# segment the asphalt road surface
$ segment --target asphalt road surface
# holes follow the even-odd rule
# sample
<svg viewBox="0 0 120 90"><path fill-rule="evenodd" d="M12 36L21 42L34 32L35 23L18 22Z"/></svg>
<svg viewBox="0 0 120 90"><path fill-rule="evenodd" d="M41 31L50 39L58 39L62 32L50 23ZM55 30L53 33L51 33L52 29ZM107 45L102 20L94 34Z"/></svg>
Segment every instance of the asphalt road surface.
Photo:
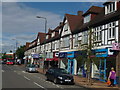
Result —
<svg viewBox="0 0 120 90"><path fill-rule="evenodd" d="M27 90L31 89L34 90L36 89L51 90L49 89L54 90L52 89L59 90L88 90L88 89L75 85L66 85L54 84L54 83L50 81L46 81L46 77L42 74L38 73L31 73L25 72L25 68L23 66L11 65L2 65L2 86L3 90L7 89L14 90L14 89L18 90L18 89L22 90L26 89Z"/></svg>

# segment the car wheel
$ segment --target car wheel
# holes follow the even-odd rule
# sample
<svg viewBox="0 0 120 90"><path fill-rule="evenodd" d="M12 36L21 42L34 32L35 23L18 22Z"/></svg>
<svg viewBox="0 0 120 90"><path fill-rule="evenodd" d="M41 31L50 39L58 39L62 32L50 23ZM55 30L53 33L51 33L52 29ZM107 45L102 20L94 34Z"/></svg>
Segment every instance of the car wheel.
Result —
<svg viewBox="0 0 120 90"><path fill-rule="evenodd" d="M56 85L57 83L57 79L55 77L54 82Z"/></svg>
<svg viewBox="0 0 120 90"><path fill-rule="evenodd" d="M46 76L46 81L50 81L49 80Z"/></svg>

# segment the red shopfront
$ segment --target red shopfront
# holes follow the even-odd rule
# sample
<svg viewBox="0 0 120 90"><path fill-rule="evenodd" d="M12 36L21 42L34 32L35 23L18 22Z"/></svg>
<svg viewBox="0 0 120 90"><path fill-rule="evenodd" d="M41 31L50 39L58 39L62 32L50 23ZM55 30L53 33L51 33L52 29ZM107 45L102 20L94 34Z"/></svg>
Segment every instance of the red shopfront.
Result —
<svg viewBox="0 0 120 90"><path fill-rule="evenodd" d="M56 53L53 53L53 58L46 58L45 65L46 63L45 67L46 65L46 68L53 67L58 67L58 55L60 54Z"/></svg>

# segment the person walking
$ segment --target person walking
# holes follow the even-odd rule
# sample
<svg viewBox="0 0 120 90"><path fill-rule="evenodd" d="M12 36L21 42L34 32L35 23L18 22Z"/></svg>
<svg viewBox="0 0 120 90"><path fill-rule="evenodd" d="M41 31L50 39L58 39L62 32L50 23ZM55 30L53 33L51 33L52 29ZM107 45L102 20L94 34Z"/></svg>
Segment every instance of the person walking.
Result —
<svg viewBox="0 0 120 90"><path fill-rule="evenodd" d="M111 84L110 83L109 87L115 86L114 83L114 82L116 78L116 73L113 67L112 67L110 72L109 75L108 80L110 80Z"/></svg>

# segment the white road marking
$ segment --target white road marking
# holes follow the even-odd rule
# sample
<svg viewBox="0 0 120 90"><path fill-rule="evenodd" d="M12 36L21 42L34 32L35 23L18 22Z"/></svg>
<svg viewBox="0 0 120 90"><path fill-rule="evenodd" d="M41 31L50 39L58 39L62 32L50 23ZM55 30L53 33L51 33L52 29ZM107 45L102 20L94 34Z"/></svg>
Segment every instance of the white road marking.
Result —
<svg viewBox="0 0 120 90"><path fill-rule="evenodd" d="M27 72L23 71L21 72L25 73Z"/></svg>
<svg viewBox="0 0 120 90"><path fill-rule="evenodd" d="M55 85L59 88L61 86L57 85Z"/></svg>
<svg viewBox="0 0 120 90"><path fill-rule="evenodd" d="M54 82L53 85L55 85Z"/></svg>
<svg viewBox="0 0 120 90"><path fill-rule="evenodd" d="M44 88L44 87L35 82L34 83L34 84L42 88Z"/></svg>
<svg viewBox="0 0 120 90"><path fill-rule="evenodd" d="M25 76L24 77L25 79L30 80L30 79Z"/></svg>
<svg viewBox="0 0 120 90"><path fill-rule="evenodd" d="M16 72L15 69L14 72Z"/></svg>
<svg viewBox="0 0 120 90"><path fill-rule="evenodd" d="M5 72L3 69L2 72Z"/></svg>

